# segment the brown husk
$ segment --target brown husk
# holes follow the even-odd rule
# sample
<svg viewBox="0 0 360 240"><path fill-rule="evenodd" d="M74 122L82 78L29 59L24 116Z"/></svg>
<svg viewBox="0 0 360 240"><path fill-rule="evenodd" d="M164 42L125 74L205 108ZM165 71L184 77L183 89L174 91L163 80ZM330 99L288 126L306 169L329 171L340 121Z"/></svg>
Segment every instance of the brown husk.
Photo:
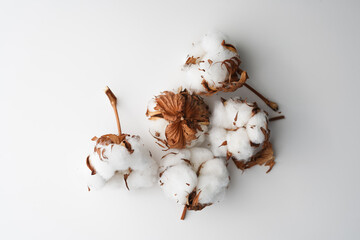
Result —
<svg viewBox="0 0 360 240"><path fill-rule="evenodd" d="M263 146L262 150L252 157L250 161L246 162L242 160L238 160L234 158L232 158L232 159L237 167L243 171L256 165L265 166L269 166L269 168L266 173L269 173L272 169L275 164L275 160L274 153L272 148L272 144L268 141L266 141L263 145Z"/></svg>
<svg viewBox="0 0 360 240"><path fill-rule="evenodd" d="M156 120L156 118L162 118L168 121L169 123L166 128L165 133L166 140L162 140L157 136L152 136L159 141L158 145L164 148L175 148L180 149L184 148L196 139L196 132L201 131L201 125L209 125L209 116L210 114L207 106L201 97L189 93L186 89L177 93L166 91L155 98L156 103L155 112L149 112L148 110L146 114L150 120Z"/></svg>

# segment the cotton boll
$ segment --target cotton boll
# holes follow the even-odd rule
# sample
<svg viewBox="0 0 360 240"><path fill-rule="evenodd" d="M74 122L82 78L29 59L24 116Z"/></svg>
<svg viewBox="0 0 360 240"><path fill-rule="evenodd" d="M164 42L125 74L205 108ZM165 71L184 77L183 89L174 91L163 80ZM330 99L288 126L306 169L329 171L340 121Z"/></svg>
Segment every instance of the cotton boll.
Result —
<svg viewBox="0 0 360 240"><path fill-rule="evenodd" d="M135 188L147 187L151 185L156 181L157 171L157 163L150 157L150 152L146 149L138 136L131 136L125 135L121 136L115 135L105 135L98 139L96 138L96 144L93 153L88 156L87 163L88 167L91 173L97 173L92 176L95 182L88 182L89 187L96 185L96 188L100 187L110 180L114 183L115 175L121 175L125 181L125 182L131 179L131 184L128 184L127 187L131 185ZM103 180L102 182L100 178L94 176L100 176Z"/></svg>
<svg viewBox="0 0 360 240"><path fill-rule="evenodd" d="M218 157L225 157L234 161L237 167L243 170L251 167L257 164L262 165L270 166L270 170L275 163L274 160L272 147L269 141L268 118L267 113L258 108L257 103L249 103L238 98L219 101L214 105L213 114L210 119L211 127L207 140L214 155Z"/></svg>
<svg viewBox="0 0 360 240"><path fill-rule="evenodd" d="M183 82L182 87L188 89L190 92L201 95L211 95L219 91L232 92L243 85L247 79L247 75L245 71L241 70L239 66L241 62L236 48L232 45L227 43L227 41L223 35L219 33L210 33L205 35L202 40L193 44L193 48L189 52L186 59L185 64L182 70L186 72L186 77Z"/></svg>
<svg viewBox="0 0 360 240"><path fill-rule="evenodd" d="M159 182L162 189L167 196L175 200L179 203L185 205L185 209L194 210L200 210L220 200L224 195L224 193L229 183L229 175L224 160L222 159L215 158L211 151L205 148L195 147L197 148L185 149L167 153L162 159L162 165L160 168L160 178Z"/></svg>
<svg viewBox="0 0 360 240"><path fill-rule="evenodd" d="M110 180L113 182L117 182L119 176L123 178L125 185L129 191L129 184L135 188L147 187L153 184L156 178L157 172L156 162L152 159L151 154L144 146L139 136L131 136L122 132L117 107L117 99L113 92L106 86L105 93L109 99L115 114L118 130L118 134L107 134L100 137L93 137L92 141L95 141L94 151L86 158L86 165L89 170L86 174L88 177L88 187L90 190L90 186L95 186L100 187ZM154 104L150 104L150 109L155 109ZM128 184L128 178L131 183Z"/></svg>

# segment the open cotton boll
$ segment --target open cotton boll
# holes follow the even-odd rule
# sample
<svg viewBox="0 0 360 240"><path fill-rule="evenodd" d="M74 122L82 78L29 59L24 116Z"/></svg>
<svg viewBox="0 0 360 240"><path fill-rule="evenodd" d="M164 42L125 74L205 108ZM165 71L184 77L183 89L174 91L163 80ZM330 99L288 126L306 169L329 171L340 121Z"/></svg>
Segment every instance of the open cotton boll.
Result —
<svg viewBox="0 0 360 240"><path fill-rule="evenodd" d="M243 85L247 78L247 73L239 68L241 62L239 55L236 49L233 45L227 43L226 37L220 33L209 33L204 36L202 40L194 43L192 48L187 56L183 69L186 73L186 76L182 84L182 87L197 94L204 95L211 95L219 91L232 92Z"/></svg>
<svg viewBox="0 0 360 240"><path fill-rule="evenodd" d="M162 163L160 167L160 175L159 184L165 194L180 204L185 205L184 210L201 210L203 208L221 200L229 183L229 175L224 160L219 158L215 158L211 151L205 148L200 148L196 147L189 149L177 150L167 153L162 159ZM184 218L184 212L182 218Z"/></svg>
<svg viewBox="0 0 360 240"><path fill-rule="evenodd" d="M87 165L94 177L95 176L100 176L105 182L110 180L115 174L122 174L127 188L135 188L148 187L154 184L157 178L157 167L156 162L152 158L149 151L145 149L138 136L120 135L122 136L114 135L105 135L97 139L98 138L93 138L96 142L93 153L88 156L87 161ZM94 184L90 182L88 184L90 189Z"/></svg>
<svg viewBox="0 0 360 240"><path fill-rule="evenodd" d="M260 109L256 103L249 103L238 98L227 100L223 99L215 104L212 112L211 121L212 124L209 133L208 139L211 149L215 156L220 157L226 157L228 161L231 157L237 167L243 170L251 167L255 165L265 165L270 167L269 172L275 163L271 144L269 141L270 130L268 128L268 118L267 113Z"/></svg>
<svg viewBox="0 0 360 240"><path fill-rule="evenodd" d="M117 108L117 99L111 90L107 87L105 90L106 95L107 95L114 110L117 122L118 134L107 134L100 137L99 138L95 137L92 139L95 143L94 150L86 159L86 166L90 170L86 172L88 188L89 190L101 187L108 181L115 181L122 177L128 190L131 188L137 188L148 187L156 183L158 166L152 157L150 151L144 147L139 136L132 136L122 133Z"/></svg>
<svg viewBox="0 0 360 240"><path fill-rule="evenodd" d="M154 100L149 102L146 114L149 118L150 122L150 133L156 140L158 145L166 149L181 149L200 145L205 139L204 135L208 130L207 126L209 123L209 114L208 107L200 96L188 93L188 91L184 90L176 93L174 92L167 91L155 97Z"/></svg>

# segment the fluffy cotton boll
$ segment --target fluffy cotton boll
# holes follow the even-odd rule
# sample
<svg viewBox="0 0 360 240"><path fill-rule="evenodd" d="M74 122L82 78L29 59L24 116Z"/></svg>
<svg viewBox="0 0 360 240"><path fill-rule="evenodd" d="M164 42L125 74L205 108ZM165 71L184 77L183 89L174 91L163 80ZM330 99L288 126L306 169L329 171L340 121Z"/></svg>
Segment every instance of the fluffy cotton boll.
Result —
<svg viewBox="0 0 360 240"><path fill-rule="evenodd" d="M160 168L160 178L159 182L162 189L167 196L175 200L179 203L185 205L185 208L191 210L200 210L216 202L221 200L229 183L229 175L225 163L223 159L215 158L211 151L205 148L197 148L186 149L168 153L162 158L162 165Z"/></svg>
<svg viewBox="0 0 360 240"><path fill-rule="evenodd" d="M89 182L89 186L99 186L104 184L111 179L117 174L122 176L125 182L126 187L133 186L134 188L147 187L152 185L157 180L157 165L154 159L150 156L150 152L146 149L138 136L129 136L124 134L120 136L111 134L105 135L100 138L93 138L96 142L93 153L88 156L87 161L87 165L94 179L95 183ZM102 179L95 179L95 176L100 176L103 180L103 182L99 181ZM131 184L126 184L131 180Z"/></svg>
<svg viewBox="0 0 360 240"><path fill-rule="evenodd" d="M211 95L219 91L233 92L244 84L247 78L246 72L241 70L239 66L241 62L236 48L232 45L227 43L227 41L223 35L218 33L211 33L204 36L202 40L193 44L193 48L189 51L183 70L187 73L182 85L183 88L185 88L194 93L202 95Z"/></svg>
<svg viewBox="0 0 360 240"><path fill-rule="evenodd" d="M249 103L238 98L227 100L223 99L214 105L213 114L210 120L212 124L211 128L209 131L208 141L210 144L211 149L215 156L221 157L232 158L239 168L243 170L254 165L255 164L246 164L251 161L255 162L257 159L261 159L258 164L262 164L266 163L270 166L274 165L274 161L271 145L268 141L269 139L268 120L267 113L258 108L257 103Z"/></svg>

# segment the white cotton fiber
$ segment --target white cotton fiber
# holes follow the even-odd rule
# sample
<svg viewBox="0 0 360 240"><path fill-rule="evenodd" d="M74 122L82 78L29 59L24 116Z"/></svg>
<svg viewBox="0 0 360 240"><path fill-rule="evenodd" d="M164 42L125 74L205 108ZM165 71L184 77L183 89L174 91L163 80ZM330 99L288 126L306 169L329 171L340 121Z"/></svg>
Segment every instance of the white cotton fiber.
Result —
<svg viewBox="0 0 360 240"><path fill-rule="evenodd" d="M229 183L229 175L223 159L215 158L209 149L203 148L193 148L191 149L178 150L170 152L162 158L162 163L160 167L160 177L159 182L160 186L166 195L181 204L189 204L189 197L194 191L199 197L199 205L193 206L188 206L195 208L201 206L200 208L221 200Z"/></svg>
<svg viewBox="0 0 360 240"><path fill-rule="evenodd" d="M207 161L202 165L198 179L198 183L197 188L201 193L199 199L199 203L205 204L211 202L217 202L221 200L224 196L225 191L229 183L229 175L225 164L223 159L218 158L214 158Z"/></svg>
<svg viewBox="0 0 360 240"><path fill-rule="evenodd" d="M210 144L211 149L215 156L220 157L231 157L236 160L248 162L253 156L261 150L261 146L269 135L269 131L267 127L268 118L266 113L257 107L256 103L249 103L238 98L220 101L218 101L212 110L212 115L210 121L212 123L209 132L208 140Z"/></svg>
<svg viewBox="0 0 360 240"><path fill-rule="evenodd" d="M187 163L183 161L183 162L173 166L169 166L163 173L160 179L160 185L166 195L170 198L175 199L178 203L182 204L186 204L187 200L187 196L193 191L197 184L197 177L191 166Z"/></svg>
<svg viewBox="0 0 360 240"><path fill-rule="evenodd" d="M229 75L228 69L222 63L227 60L234 58L234 57L239 59L239 55L236 51L232 51L222 44L224 40L227 43L225 35L219 33L209 33L204 36L202 40L194 43L186 58L186 63L182 70L186 72L186 76L183 82L182 87L197 93L207 92L207 90L202 84L204 79L211 88L219 88L223 86L224 81L228 79Z"/></svg>
<svg viewBox="0 0 360 240"><path fill-rule="evenodd" d="M126 181L128 189L133 189L152 186L156 182L157 176L157 165L150 155L150 153L144 146L138 136L128 136L119 144L112 142L96 142L94 152L88 156L87 164L89 169L88 174L88 183L89 189L95 189L101 187L116 175L121 176ZM124 140L130 146L126 147Z"/></svg>
<svg viewBox="0 0 360 240"><path fill-rule="evenodd" d="M215 156L226 156L227 152L227 146L222 144L227 140L227 130L221 127L212 127L209 132L208 139L211 144L211 150Z"/></svg>

